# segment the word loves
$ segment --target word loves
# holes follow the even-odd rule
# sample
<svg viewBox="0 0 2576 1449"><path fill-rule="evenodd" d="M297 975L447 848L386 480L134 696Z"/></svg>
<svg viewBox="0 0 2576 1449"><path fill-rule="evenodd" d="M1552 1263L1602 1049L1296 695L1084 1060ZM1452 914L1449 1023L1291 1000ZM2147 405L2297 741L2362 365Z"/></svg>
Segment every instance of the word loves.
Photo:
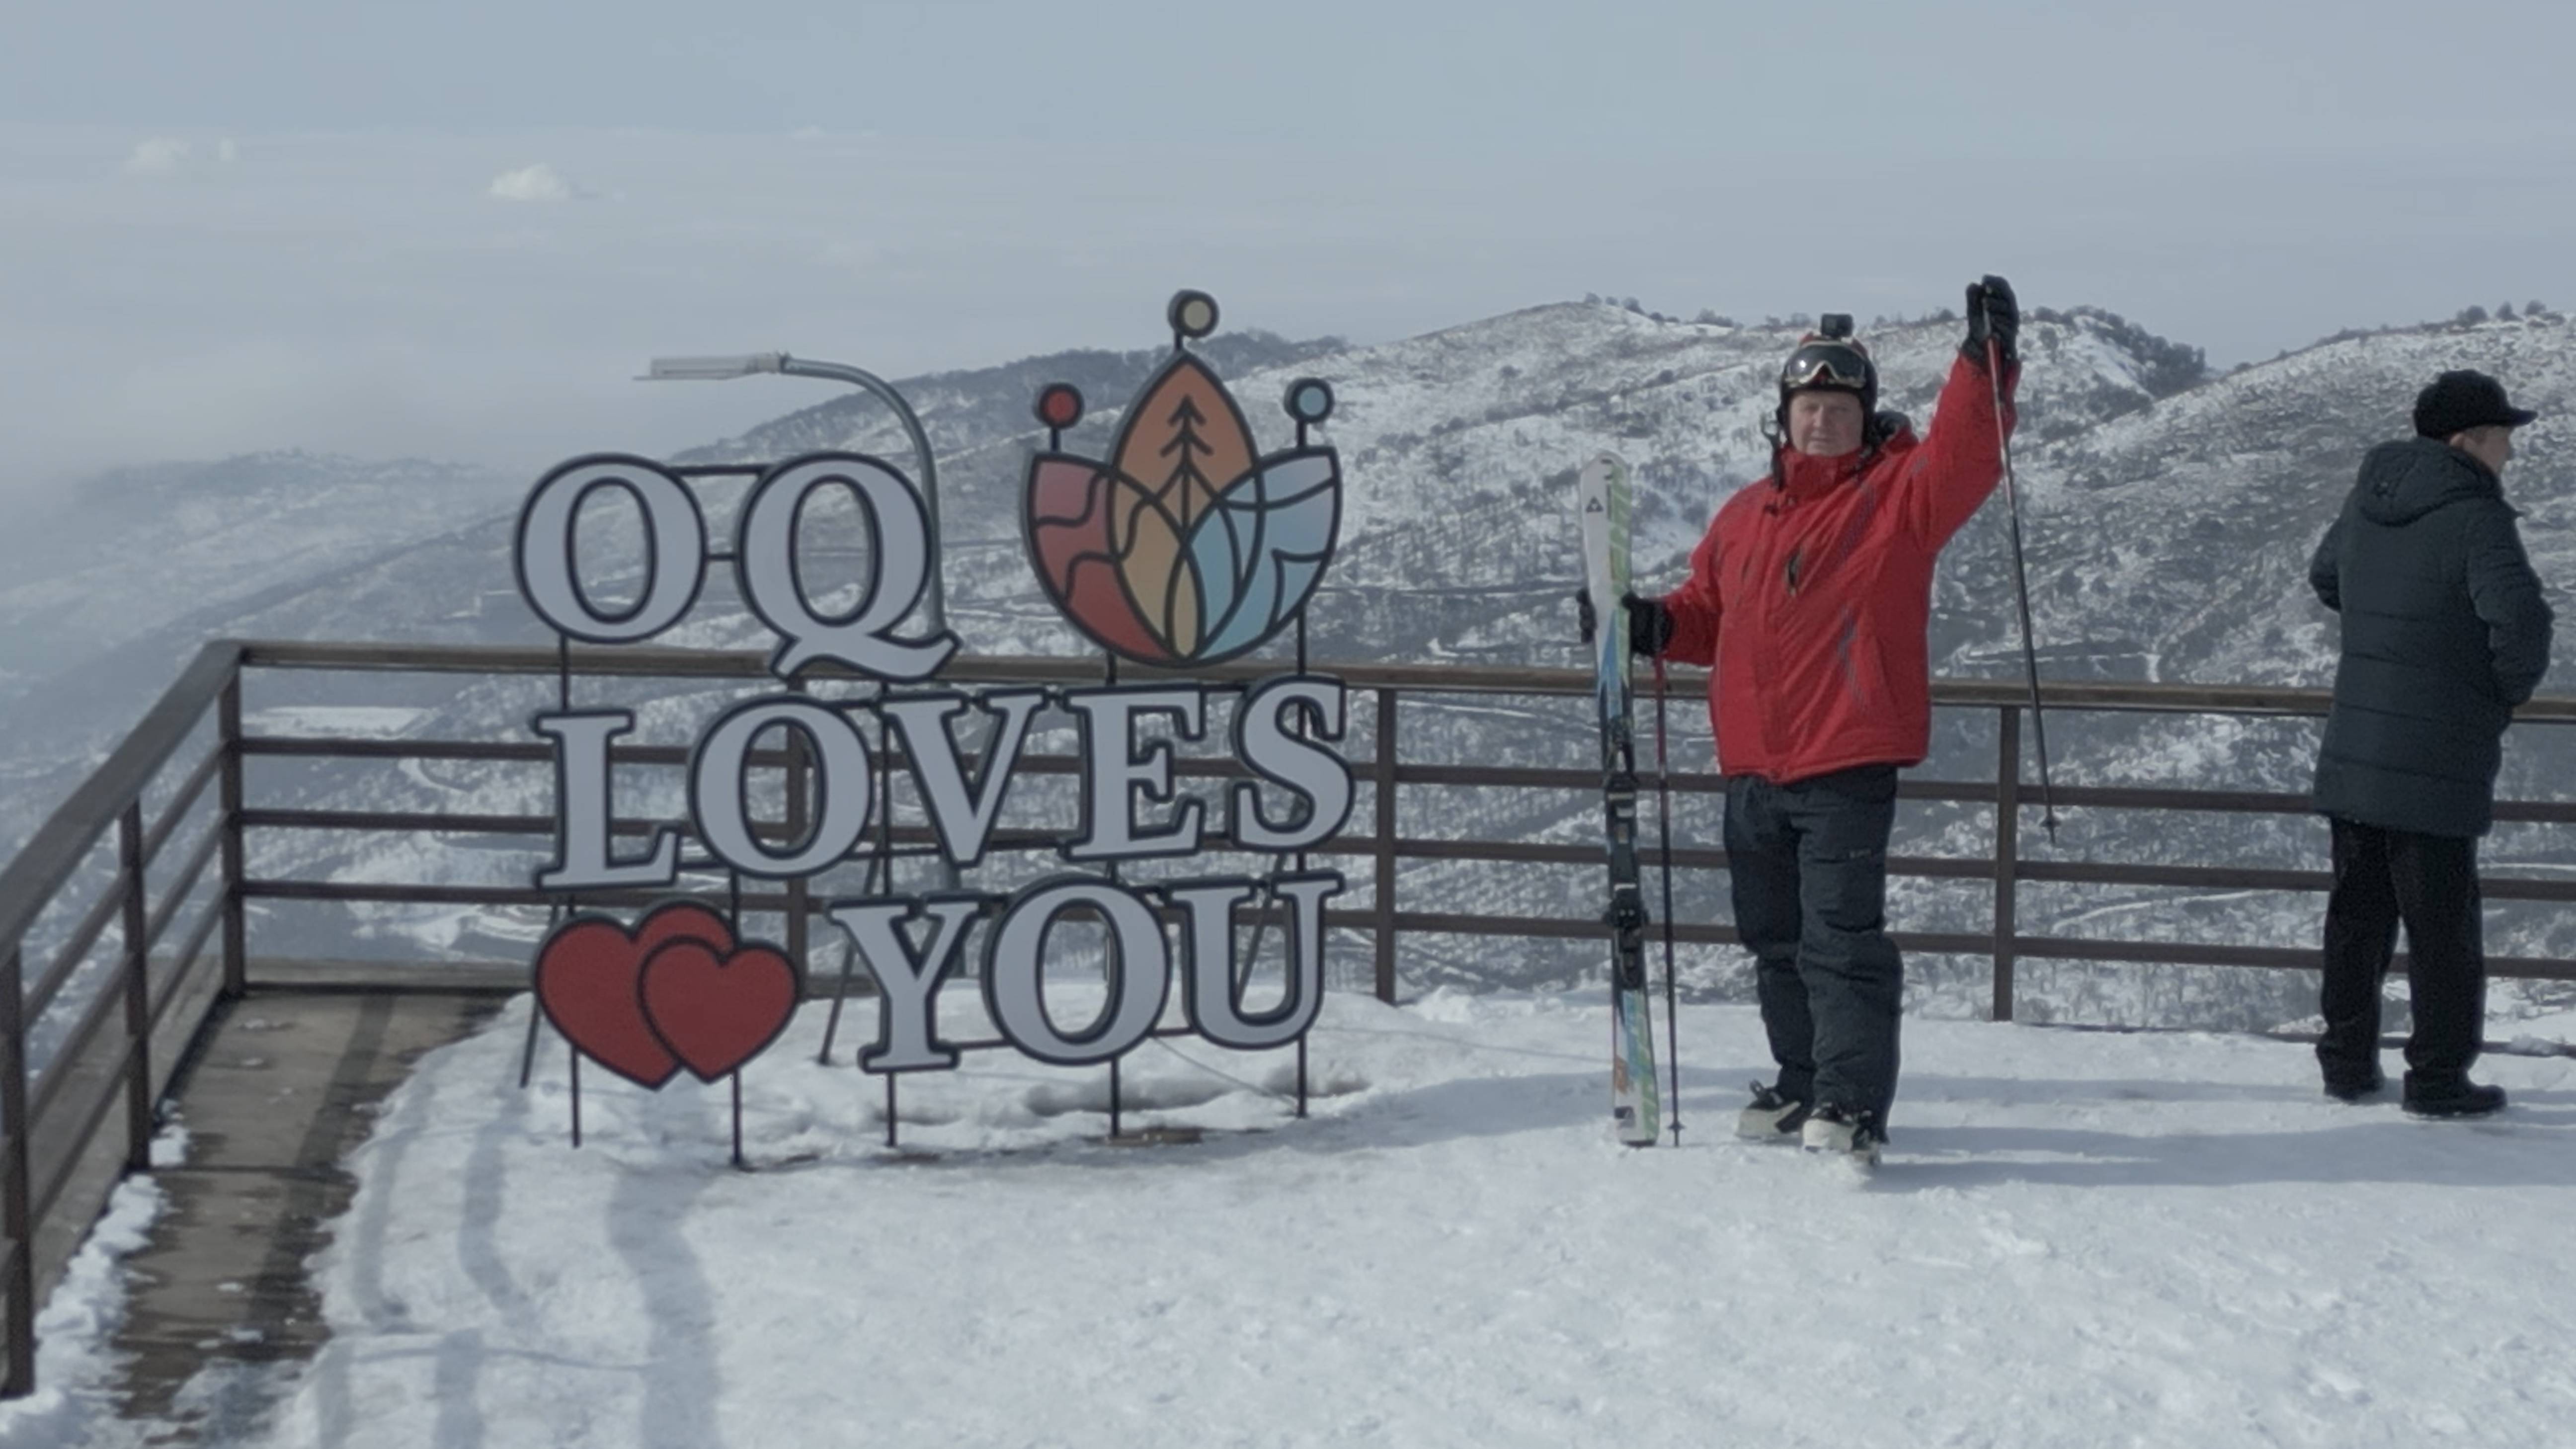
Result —
<svg viewBox="0 0 2576 1449"><path fill-rule="evenodd" d="M1232 713L1231 752L1255 778L1230 787L1222 820L1210 822L1205 801L1176 799L1171 742L1139 738L1145 721L1165 721L1181 740L1203 739L1213 688L1156 686L926 695L846 705L790 695L753 699L724 712L697 740L687 766L692 833L718 865L760 879L808 878L861 854L878 809L867 726L898 742L943 859L963 869L981 862L1017 771L1032 717L1051 702L1078 720L1080 824L1056 846L1065 861L1087 865L1196 855L1212 844L1279 855L1307 849L1338 832L1349 817L1355 788L1347 762L1323 744L1344 737L1348 701L1338 679L1282 674L1247 685ZM1141 885L1076 874L1048 878L1006 896L970 892L830 904L823 913L846 930L881 994L880 1041L859 1060L873 1072L947 1069L958 1059L936 1039L933 1007L939 983L956 970L971 922L999 910L983 946L982 987L995 1027L1026 1055L1065 1066L1111 1060L1143 1041L1161 1014L1174 972L1156 903L1180 913L1183 1005L1193 1028L1216 1044L1246 1050L1289 1044L1305 1031L1320 1006L1324 902L1345 888L1338 871L1230 877ZM642 848L620 855L612 844L610 742L635 727L630 710L582 710L537 715L533 728L554 741L559 805L557 858L535 877L540 888L564 892L671 886L682 869L680 831L662 825ZM1050 926L1067 913L1086 909L1107 927L1116 962L1102 1019L1080 1032L1059 1031L1046 1013L1040 983ZM803 736L818 803L809 828L793 843L766 838L754 828L747 762L753 740L775 726ZM1242 1009L1232 912L1266 892L1288 908L1289 987L1279 1008L1257 1015ZM628 1055L593 1051L543 987L556 952L578 941L583 957L620 954L602 933L614 924L588 917L560 931L540 957L540 999L557 1025L595 1060L649 1087L670 1076L625 1070ZM650 945L656 911L623 950L649 1027L657 972L676 947ZM983 759L970 770L954 726L978 715L989 725Z"/></svg>
<svg viewBox="0 0 2576 1449"><path fill-rule="evenodd" d="M684 871L715 870L772 881L807 880L863 857L884 802L875 761L900 755L944 861L963 872L985 861L1037 715L1069 715L1079 734L1077 814L1050 842L1068 870L1013 889L825 900L880 992L878 1037L858 1063L875 1074L952 1069L961 1051L939 1037L936 1001L980 921L982 1003L1002 1038L1028 1056L1061 1066L1112 1062L1153 1033L1177 981L1190 1027L1216 1045L1249 1051L1296 1043L1321 1009L1324 904L1346 888L1339 872L1290 869L1290 859L1338 833L1353 808L1345 687L1334 677L1290 671L1245 683L963 690L924 686L960 648L955 634L913 622L937 567L929 509L904 471L866 454L821 451L763 468L736 509L730 550L712 549L705 512L682 473L631 454L578 457L541 478L521 509L513 562L523 598L562 637L603 644L641 644L684 622L717 564L729 565L739 597L778 640L767 666L787 689L729 706L702 727L686 761L688 826L658 825L638 849L613 841L612 743L637 728L633 709L566 707L534 716L531 728L554 745L557 849L534 883L560 893L673 887ZM1129 658L1184 666L1240 656L1298 619L1333 550L1341 479L1332 449L1306 446L1305 428L1330 413L1330 389L1312 378L1290 385L1299 446L1262 458L1224 386L1184 348L1215 325L1214 302L1186 292L1174 300L1175 356L1129 411L1110 463L1085 463L1053 446L1035 462L1025 519L1041 584L1081 634ZM648 1088L686 1071L711 1082L735 1071L781 1033L801 994L801 963L695 902L671 902L629 926L600 914L573 915L540 947L534 976L543 1013L585 1056ZM847 499L870 542L856 589L821 590L800 554L799 524L820 503ZM753 744L785 732L810 771L809 809L790 839L754 822ZM1101 1005L1071 1028L1049 1011L1048 967L1077 919L1107 965ZM1285 985L1271 1007L1248 1007L1234 921L1243 908L1280 911ZM643 540L640 577L608 603L583 581L584 530L619 520ZM1229 715L1225 744L1245 775L1210 802L1176 790L1174 744L1204 742L1219 712ZM1125 883L1114 876L1122 862L1189 858L1214 848L1279 857L1270 873ZM819 699L796 687L798 674L834 664L876 683L865 699ZM1053 445L1080 414L1079 398L1059 384L1040 399Z"/></svg>

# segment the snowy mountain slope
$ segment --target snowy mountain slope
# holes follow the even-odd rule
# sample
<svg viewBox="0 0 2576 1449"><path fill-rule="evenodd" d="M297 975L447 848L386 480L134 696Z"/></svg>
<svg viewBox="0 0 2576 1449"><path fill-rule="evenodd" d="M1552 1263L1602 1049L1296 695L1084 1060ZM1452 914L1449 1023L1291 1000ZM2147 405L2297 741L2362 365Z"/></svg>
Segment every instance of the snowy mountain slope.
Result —
<svg viewBox="0 0 2576 1449"><path fill-rule="evenodd" d="M2035 311L2026 331L2020 478L2044 668L2052 677L2320 683L2331 660L2331 620L2305 596L2304 562L2365 447L2400 431L2414 390L2442 366L2489 366L2544 413L2510 479L2543 573L2566 577L2576 491L2556 451L2576 396L2576 341L2557 317L2354 337L2216 378L2191 353L2109 314ZM1340 551L1312 612L1313 657L1577 665L1567 593L1579 571L1567 511L1573 469L1595 449L1617 448L1638 467L1640 581L1669 587L1714 506L1765 469L1772 372L1800 329L1659 321L1615 306L1544 306L1377 347L1343 348L1251 337L1217 357L1265 448L1290 440L1276 400L1293 377L1324 376L1340 403L1317 436L1341 449L1348 484ZM1091 409L1065 445L1097 456L1111 450L1122 406L1163 354L1073 354L903 385L940 443L951 620L972 652L1065 654L1081 646L1040 592L1022 554L1018 503L1038 387L1062 379L1082 385ZM380 639L541 639L510 585L507 506L482 522L162 638L171 658L203 634L348 637L354 618ZM2302 789L2311 725L2113 716L2049 721L2058 779ZM2298 1013L2299 981L2272 973L2024 968L2035 984L2029 1009L2134 1019L2147 1008L2225 1024L2269 1024ZM2312 897L2220 902L2031 888L2024 929L2152 937L2220 931L2277 944L2313 936ZM2297 863L2319 855L2314 822L2075 815L2056 849L2060 858ZM1938 583L1934 632L1942 673L2014 674L2019 660L1999 499L1953 543ZM1407 714L1409 754L1579 766L1592 748L1580 708L1490 699ZM1586 872L1418 862L1404 872L1405 898L1500 912L1584 913L1595 884ZM1404 830L1585 841L1596 829L1590 801L1485 799L1455 790L1409 800ZM853 394L688 455L698 461L851 446L907 459L899 431L873 400ZM1591 969L1590 947L1435 942L1418 955L1419 978L1536 986ZM543 809L545 780L442 771L312 789L349 791L386 808ZM520 738L532 703L525 686L366 683L420 708L422 733ZM1956 321L1873 328L1887 404L1924 416L1956 351ZM1983 852L1985 822L1957 809L1908 807L1898 848L1908 853ZM1899 887L1902 923L1921 929L1975 929L1987 906L1979 892L1915 883ZM674 643L751 648L767 641L719 580ZM1975 778L1992 768L1992 720L1944 717L1929 773ZM1931 961L1916 971L1921 1003L1973 1008L1985 963ZM671 691L647 712L669 740L686 741L703 697ZM387 872L406 846L295 862L304 871ZM1678 762L1707 760L1705 716L1688 704L1672 712ZM1683 914L1722 917L1723 880L1683 880ZM2576 949L2536 917L2496 949ZM1705 953L1693 978L1721 995L1741 982L1725 953ZM450 868L520 879L525 860L484 851ZM1684 802L1683 841L1714 837L1714 802ZM2535 787L2566 772L2518 749L2514 778ZM2498 840L2513 857L2548 862L2554 845ZM810 523L827 542L848 523L824 505Z"/></svg>
<svg viewBox="0 0 2576 1449"><path fill-rule="evenodd" d="M2551 315L2474 325L2445 325L2346 338L2222 377L2095 428L2026 450L2022 478L2036 627L2049 677L2323 686L2332 680L2339 633L2305 582L2310 552L2341 505L2361 455L2375 441L2408 434L2414 394L2440 370L2471 366L2494 373L2543 418L2519 435L2505 490L2523 511L2524 542L2563 620L2576 559L2576 328ZM2304 791L2313 765L2315 723L2102 714L2051 719L2057 780L2136 785L2187 783L2273 791ZM2304 860L2321 869L2324 830L2316 821L2075 814L2056 858L2261 863ZM2314 939L2318 897L2253 895L2185 905L2164 894L2038 889L2040 920L2088 918L2081 932L2153 938L2187 929L2295 944ZM2010 596L2000 530L1978 522L1944 562L1935 635L1949 646L1938 668L1952 674L2018 674L2018 637L1994 603ZM2562 799L2576 771L2576 735L2536 725L2513 733L2500 789L2509 794ZM2576 931L2559 911L2506 903L2492 907L2491 952L2576 953ZM2506 826L2486 845L2489 862L2554 875L2576 865L2565 832ZM2550 693L2576 688L2576 627L2561 627ZM1987 758L1982 744L1952 758ZM1963 900L1961 920L1983 909Z"/></svg>
<svg viewBox="0 0 2576 1449"><path fill-rule="evenodd" d="M283 452L247 455L208 465L174 464L113 470L31 510L0 544L0 660L14 674L41 675L73 665L98 651L196 616L257 607L257 595L280 588L308 587L337 570L512 507L523 483L482 469L415 460L379 463L334 456Z"/></svg>
<svg viewBox="0 0 2576 1449"><path fill-rule="evenodd" d="M1638 474L1637 549L1641 579L1675 581L1717 500L1766 469L1774 368L1799 329L1660 322L1613 306L1562 304L1236 377L1233 385L1265 447L1285 444L1292 430L1275 401L1294 375L1319 375L1336 388L1337 410L1316 435L1341 450L1348 483L1341 544L1314 613L1315 635L1338 657L1576 663L1564 601L1580 572L1565 514L1574 469L1595 450L1622 451ZM987 605L1019 618L1034 601L1037 636L1011 630L1008 642L970 647L1057 652L1069 636L1044 608L1017 550L1022 435L942 463L952 545L987 539L987 549L951 561L952 607ZM2114 322L2093 314L2033 325L2030 407L2040 415L2107 417L2148 405L2150 360L2119 350ZM1957 344L1955 322L1888 328L1871 338L1887 378L1885 402L1923 417ZM1100 400L1067 445L1107 451L1119 414Z"/></svg>
<svg viewBox="0 0 2576 1449"><path fill-rule="evenodd" d="M2176 681L2321 684L2330 680L2335 646L2329 616L2314 607L2304 582L2309 552L2340 505L2361 452L2372 442L2408 434L2414 393L2442 369L2474 366L2506 379L2517 402L2541 411L2541 420L2517 436L2518 461L2508 469L2507 493L2527 513L2522 526L2535 566L2562 603L2576 568L2576 459L2576 328L2553 317L2406 331L2342 340L2215 380L2162 404L2026 453L2025 491L2039 633L2052 644L2053 660L2078 669L2089 654L2102 675ZM1953 584L1976 577L1954 570Z"/></svg>

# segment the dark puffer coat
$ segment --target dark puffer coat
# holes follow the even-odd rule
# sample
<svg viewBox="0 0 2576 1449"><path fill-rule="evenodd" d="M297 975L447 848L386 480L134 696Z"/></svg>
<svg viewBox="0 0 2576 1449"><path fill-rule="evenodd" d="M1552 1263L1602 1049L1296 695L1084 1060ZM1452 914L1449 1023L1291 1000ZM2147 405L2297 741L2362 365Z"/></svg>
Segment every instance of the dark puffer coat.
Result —
<svg viewBox="0 0 2576 1449"><path fill-rule="evenodd" d="M2514 707L2531 696L2548 665L2553 620L2494 471L2438 439L2415 438L2381 444L2366 456L2353 492L2314 554L2309 577L2320 600L2342 614L2342 651L2316 773L2315 803L2325 813L2384 828L2453 837L2481 836L2490 828L2501 737Z"/></svg>

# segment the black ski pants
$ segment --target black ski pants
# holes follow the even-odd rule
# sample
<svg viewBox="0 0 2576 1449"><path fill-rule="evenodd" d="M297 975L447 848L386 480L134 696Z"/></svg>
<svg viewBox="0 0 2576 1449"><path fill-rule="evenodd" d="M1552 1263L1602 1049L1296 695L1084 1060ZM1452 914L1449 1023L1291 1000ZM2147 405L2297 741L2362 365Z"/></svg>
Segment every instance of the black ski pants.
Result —
<svg viewBox="0 0 2576 1449"><path fill-rule="evenodd" d="M1728 779L1724 830L1736 927L1756 961L1757 996L1784 1097L1873 1113L1884 1128L1898 1073L1902 967L1901 956L1885 930L1886 862L1897 789L1896 766L1862 766L1783 785L1744 775Z"/></svg>
<svg viewBox="0 0 2576 1449"><path fill-rule="evenodd" d="M2481 908L2474 837L2437 836L2377 827L2331 815L2333 880L2324 926L2321 1002L2324 1030L2316 1051L2328 1084L2360 1086L2370 1081L2377 1064L2383 984L2401 922L2407 935L2413 1030L2404 1052L2415 1081L2439 1086L2463 1080L2478 1054L2486 1015Z"/></svg>

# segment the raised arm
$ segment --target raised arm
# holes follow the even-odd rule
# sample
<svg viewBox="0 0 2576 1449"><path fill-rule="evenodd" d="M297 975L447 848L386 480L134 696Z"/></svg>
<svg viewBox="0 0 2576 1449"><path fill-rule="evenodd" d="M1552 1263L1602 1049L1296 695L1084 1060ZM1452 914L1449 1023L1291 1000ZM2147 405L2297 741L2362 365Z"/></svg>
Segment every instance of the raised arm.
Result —
<svg viewBox="0 0 2576 1449"><path fill-rule="evenodd" d="M1909 529L1929 548L1938 549L1975 513L2003 476L2002 447L2017 418L2013 399L2018 385L2018 303L2008 282L1990 274L1967 289L1969 330L1938 400L1928 435L1904 465L1893 487L1894 501Z"/></svg>
<svg viewBox="0 0 2576 1449"><path fill-rule="evenodd" d="M1930 548L1940 548L1976 512L2001 480L2003 431L1999 431L1994 388L1985 364L1963 353L1953 364L1926 437L1907 460L1893 487L1893 497L1909 529ZM2020 376L2017 364L2004 364L2002 424L2008 430L2016 420L2013 396Z"/></svg>

